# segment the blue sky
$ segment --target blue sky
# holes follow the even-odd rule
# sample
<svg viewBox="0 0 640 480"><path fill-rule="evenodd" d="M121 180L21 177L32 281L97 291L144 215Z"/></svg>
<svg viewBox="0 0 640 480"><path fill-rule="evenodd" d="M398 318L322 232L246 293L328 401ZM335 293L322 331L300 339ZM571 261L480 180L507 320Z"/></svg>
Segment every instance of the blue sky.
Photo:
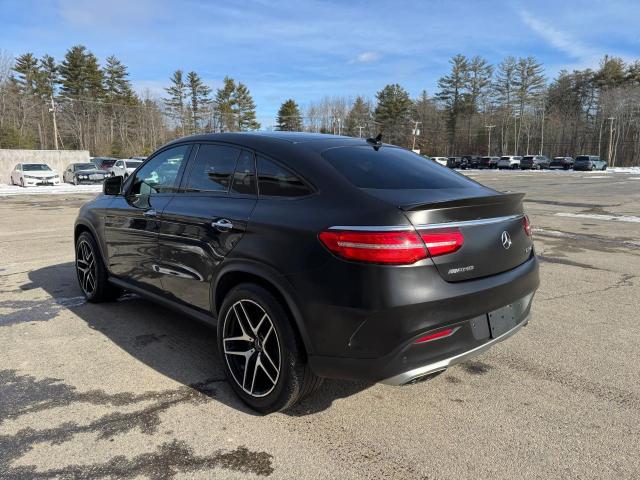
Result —
<svg viewBox="0 0 640 480"><path fill-rule="evenodd" d="M29 51L39 56L47 52L60 60L69 46L83 43L102 60L113 53L129 67L130 77L137 91L146 88L160 97L174 69L195 70L215 89L226 74L247 84L257 104L259 120L266 126L271 123L281 102L291 96L302 106L325 95L372 96L387 83L399 82L415 97L425 88L431 95L435 91L437 79L447 71L449 58L455 54L480 55L497 64L506 55L520 56L533 55L543 62L550 77L561 69L595 67L604 53L620 56L628 60L640 58L640 1L577 1L573 0L507 1L349 1L227 1L113 0L94 2L86 0L0 0L0 48L15 55Z"/></svg>

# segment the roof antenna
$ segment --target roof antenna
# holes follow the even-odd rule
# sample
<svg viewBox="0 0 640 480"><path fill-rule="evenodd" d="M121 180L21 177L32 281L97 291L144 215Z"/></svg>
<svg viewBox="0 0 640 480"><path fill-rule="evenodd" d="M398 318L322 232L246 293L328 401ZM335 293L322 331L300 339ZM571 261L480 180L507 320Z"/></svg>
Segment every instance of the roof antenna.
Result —
<svg viewBox="0 0 640 480"><path fill-rule="evenodd" d="M380 133L374 138L368 138L367 137L366 142L373 145L375 150L378 151L379 149L382 145L382 133Z"/></svg>

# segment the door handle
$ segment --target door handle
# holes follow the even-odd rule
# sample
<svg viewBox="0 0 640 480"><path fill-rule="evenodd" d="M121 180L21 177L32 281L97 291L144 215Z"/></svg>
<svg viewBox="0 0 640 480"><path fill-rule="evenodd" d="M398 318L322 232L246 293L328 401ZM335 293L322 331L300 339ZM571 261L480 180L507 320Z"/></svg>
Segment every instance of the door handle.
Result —
<svg viewBox="0 0 640 480"><path fill-rule="evenodd" d="M219 231L227 231L233 228L233 226L232 222L225 218L214 221L211 225Z"/></svg>
<svg viewBox="0 0 640 480"><path fill-rule="evenodd" d="M146 217L156 217L157 215L157 211L154 209L151 209L147 210L142 214Z"/></svg>

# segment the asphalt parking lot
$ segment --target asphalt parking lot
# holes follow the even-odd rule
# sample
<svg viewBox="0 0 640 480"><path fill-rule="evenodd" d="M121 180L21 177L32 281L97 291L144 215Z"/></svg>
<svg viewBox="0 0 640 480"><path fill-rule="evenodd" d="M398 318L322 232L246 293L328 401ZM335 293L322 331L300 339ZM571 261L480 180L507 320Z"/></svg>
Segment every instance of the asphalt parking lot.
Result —
<svg viewBox="0 0 640 480"><path fill-rule="evenodd" d="M0 478L346 478L503 479L526 478L638 478L640 474L640 192L640 174L607 173L470 171L469 176L500 190L527 192L526 207L534 225L535 245L541 261L541 287L536 297L532 322L517 335L473 361L457 366L432 381L402 388L327 380L316 394L288 412L259 417L246 409L232 393L217 358L214 333L200 325L130 294L111 304L86 304L76 283L73 265L72 225L78 208L92 193L0 197Z"/></svg>

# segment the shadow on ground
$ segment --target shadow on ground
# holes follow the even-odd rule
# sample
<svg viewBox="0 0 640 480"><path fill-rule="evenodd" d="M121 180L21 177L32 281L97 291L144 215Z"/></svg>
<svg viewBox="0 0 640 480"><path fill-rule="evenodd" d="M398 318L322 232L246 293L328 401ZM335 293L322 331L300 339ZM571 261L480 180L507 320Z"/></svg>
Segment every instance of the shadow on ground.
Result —
<svg viewBox="0 0 640 480"><path fill-rule="evenodd" d="M226 381L216 344L216 333L212 328L132 294L126 294L117 301L103 304L92 304L84 302L76 280L73 261L35 270L29 273L30 284L19 285L20 290L43 289L53 298L49 301L16 301L15 321L40 321L54 318L61 309L68 309L86 322L89 327L100 332L133 357L156 371L229 406L249 414L255 414L234 395ZM318 390L294 407L282 413L294 416L303 416L317 413L329 408L336 399L348 397L368 388L372 384L357 382L326 380Z"/></svg>

